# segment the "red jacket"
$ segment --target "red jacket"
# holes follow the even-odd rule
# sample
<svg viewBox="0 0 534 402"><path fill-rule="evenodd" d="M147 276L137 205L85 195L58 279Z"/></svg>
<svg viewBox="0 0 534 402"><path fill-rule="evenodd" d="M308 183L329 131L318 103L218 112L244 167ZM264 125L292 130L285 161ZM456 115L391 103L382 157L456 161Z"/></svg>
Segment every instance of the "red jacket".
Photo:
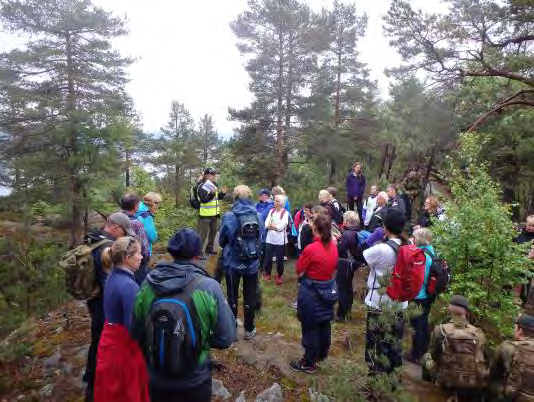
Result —
<svg viewBox="0 0 534 402"><path fill-rule="evenodd" d="M137 343L132 339L124 326L115 324L111 325L106 323L99 342L94 393L94 402L149 402L148 381L145 359Z"/></svg>
<svg viewBox="0 0 534 402"><path fill-rule="evenodd" d="M315 237L313 243L309 245L304 249L297 262L296 267L296 272L299 277L303 272L308 279L323 281L331 280L337 266L338 260L338 252L336 244L333 240L326 247L323 245L319 237Z"/></svg>

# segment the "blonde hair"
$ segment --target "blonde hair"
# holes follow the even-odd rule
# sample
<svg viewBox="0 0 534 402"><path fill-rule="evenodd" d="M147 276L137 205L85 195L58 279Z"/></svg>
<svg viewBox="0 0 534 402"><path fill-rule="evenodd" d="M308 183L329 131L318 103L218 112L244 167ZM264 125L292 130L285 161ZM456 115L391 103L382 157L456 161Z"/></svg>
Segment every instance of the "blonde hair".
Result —
<svg viewBox="0 0 534 402"><path fill-rule="evenodd" d="M234 188L233 194L234 198L234 199L243 198L251 198L252 194L251 190L248 186L244 185L239 185Z"/></svg>
<svg viewBox="0 0 534 402"><path fill-rule="evenodd" d="M353 225L358 224L361 222L357 213L353 211L346 211L343 215L343 221L344 225Z"/></svg>
<svg viewBox="0 0 534 402"><path fill-rule="evenodd" d="M134 245L141 247L139 242L135 237L124 236L126 237L121 237L116 240L111 247L108 247L104 249L101 255L102 266L104 270L109 270L112 266L117 264L124 260L126 256L133 255L132 251Z"/></svg>
<svg viewBox="0 0 534 402"><path fill-rule="evenodd" d="M272 194L275 195L285 195L285 190L280 186L276 186L272 188Z"/></svg>
<svg viewBox="0 0 534 402"><path fill-rule="evenodd" d="M415 245L418 246L426 246L431 244L433 239L431 231L427 228L418 228L420 229L416 229L413 233L413 236L415 241Z"/></svg>
<svg viewBox="0 0 534 402"><path fill-rule="evenodd" d="M326 198L328 200L332 199L332 197L331 193L324 189L319 191L319 199Z"/></svg>
<svg viewBox="0 0 534 402"><path fill-rule="evenodd" d="M144 194L143 201L147 204L152 204L150 203L155 202L159 203L162 202L162 198L161 194L154 192L150 192L145 195Z"/></svg>
<svg viewBox="0 0 534 402"><path fill-rule="evenodd" d="M286 201L286 196L282 194L279 194L275 196L275 200L278 200L280 203L282 208L284 208Z"/></svg>
<svg viewBox="0 0 534 402"><path fill-rule="evenodd" d="M387 204L389 201L389 197L387 193L388 192L382 191L381 191L377 194L377 198L378 196L384 199Z"/></svg>

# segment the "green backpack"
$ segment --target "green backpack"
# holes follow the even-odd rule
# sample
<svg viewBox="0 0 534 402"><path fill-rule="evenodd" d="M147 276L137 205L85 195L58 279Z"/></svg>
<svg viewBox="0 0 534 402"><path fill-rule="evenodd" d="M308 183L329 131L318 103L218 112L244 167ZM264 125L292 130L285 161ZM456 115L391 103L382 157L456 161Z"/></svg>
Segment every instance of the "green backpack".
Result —
<svg viewBox="0 0 534 402"><path fill-rule="evenodd" d="M100 294L100 288L95 273L94 264L93 251L103 245L110 245L114 242L106 238L95 243L89 244L82 244L67 252L63 257L59 264L65 273L66 287L68 293L78 300L89 300L94 298Z"/></svg>

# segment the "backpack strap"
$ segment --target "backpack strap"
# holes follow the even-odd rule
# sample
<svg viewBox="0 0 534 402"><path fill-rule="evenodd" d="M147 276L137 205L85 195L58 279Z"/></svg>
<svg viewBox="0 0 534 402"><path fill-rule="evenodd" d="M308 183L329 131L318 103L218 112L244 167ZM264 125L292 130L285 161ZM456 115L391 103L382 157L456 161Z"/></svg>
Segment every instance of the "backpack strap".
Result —
<svg viewBox="0 0 534 402"><path fill-rule="evenodd" d="M387 240L385 244L386 244L391 248L392 248L395 253L396 257L397 256L399 251L400 245L394 241L390 239L391 240Z"/></svg>
<svg viewBox="0 0 534 402"><path fill-rule="evenodd" d="M105 245L110 243L113 244L114 242L113 240L105 238L94 243L91 243L87 245L90 247L91 251L93 251L100 247L100 246Z"/></svg>

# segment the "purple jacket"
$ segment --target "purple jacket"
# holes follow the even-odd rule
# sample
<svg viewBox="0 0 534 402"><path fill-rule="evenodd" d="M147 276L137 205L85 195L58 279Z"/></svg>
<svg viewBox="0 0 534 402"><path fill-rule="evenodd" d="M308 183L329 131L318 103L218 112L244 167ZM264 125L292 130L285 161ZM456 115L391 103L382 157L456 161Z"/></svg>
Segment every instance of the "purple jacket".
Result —
<svg viewBox="0 0 534 402"><path fill-rule="evenodd" d="M366 180L363 174L356 175L352 172L346 177L346 185L347 195L348 199L352 199L356 197L362 198L365 191L366 184Z"/></svg>

